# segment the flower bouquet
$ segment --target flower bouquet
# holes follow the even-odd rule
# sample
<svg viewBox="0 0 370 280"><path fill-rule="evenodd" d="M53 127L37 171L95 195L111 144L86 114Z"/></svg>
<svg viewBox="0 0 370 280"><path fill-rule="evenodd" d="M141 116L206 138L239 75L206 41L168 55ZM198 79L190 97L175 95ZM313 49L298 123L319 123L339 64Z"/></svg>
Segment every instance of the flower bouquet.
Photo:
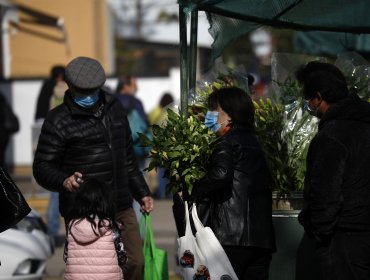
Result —
<svg viewBox="0 0 370 280"><path fill-rule="evenodd" d="M277 197L284 197L289 196L293 191L302 191L305 171L305 162L308 146L313 137L316 132L316 123L315 118L308 113L304 108L302 97L298 96L300 89L297 82L288 78L284 83L279 85L283 90L283 97L273 103L269 98L254 101L255 109L255 128L257 136L266 153L267 160L272 174L273 183L272 190L277 193ZM295 98L287 98L292 96L292 92L297 92ZM285 103L284 98L289 101Z"/></svg>
<svg viewBox="0 0 370 280"><path fill-rule="evenodd" d="M177 113L170 109L167 110L168 118L166 122L161 125L155 125L152 127L153 139L149 139L144 135L140 134L140 140L143 146L148 146L152 147L150 158L152 158L147 169L148 171L162 167L165 171L164 175L169 181L167 188L170 192L175 193L185 188L190 195L194 182L205 176L211 154L219 137L203 124L205 114L208 108L207 103L208 96L216 89L223 87L236 86L241 79L231 70L226 70L223 66L223 71L220 71L215 79L210 82L210 76L197 84L197 88L192 91L191 98L188 108L188 117Z"/></svg>
<svg viewBox="0 0 370 280"><path fill-rule="evenodd" d="M151 161L147 169L149 171L160 167L164 168L165 172L164 176L170 180L167 187L170 192L175 193L185 188L191 193L194 182L202 178L205 174L208 162L213 150L213 148L217 140L217 136L208 129L202 122L192 115L188 117L175 113L172 109L167 109L168 118L166 123L160 126L155 124L152 128L153 136L153 140L148 139L145 135L141 134L140 138L143 145L152 147L151 154Z"/></svg>

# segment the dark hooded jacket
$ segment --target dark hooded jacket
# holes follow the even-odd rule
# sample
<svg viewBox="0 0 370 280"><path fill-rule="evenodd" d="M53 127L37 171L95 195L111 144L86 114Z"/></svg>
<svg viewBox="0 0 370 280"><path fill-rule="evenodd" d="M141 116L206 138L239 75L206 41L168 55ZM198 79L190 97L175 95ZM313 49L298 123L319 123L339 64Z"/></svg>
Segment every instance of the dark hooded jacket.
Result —
<svg viewBox="0 0 370 280"><path fill-rule="evenodd" d="M319 131L310 144L307 159L307 168L304 191L304 206L299 216L299 221L305 228L306 232L314 237L319 242L329 241L335 231L365 231L370 232L370 114L370 103L361 100L356 94L351 94L346 98L331 105L319 123Z"/></svg>
<svg viewBox="0 0 370 280"><path fill-rule="evenodd" d="M63 181L77 171L82 173L84 178L94 177L105 183L112 191L112 201L116 202L118 211L128 209L132 204L132 194L138 202L143 197L151 194L141 172L138 167L132 148L132 140L127 118L121 104L114 96L103 91L100 92L101 114L96 114L79 106L73 101L69 92L67 91L64 98L64 103L49 112L43 124L42 129L34 159L33 168L34 177L39 184L46 189L60 192L60 209L62 216L68 215L68 210L74 198L73 192L67 192L63 186Z"/></svg>
<svg viewBox="0 0 370 280"><path fill-rule="evenodd" d="M268 168L264 153L254 134L244 127L235 125L222 137L220 142L215 147L206 176L195 184L192 195L198 202L202 201L199 210L200 217L205 224L211 227L221 244L225 246L250 246L268 249L275 252L275 238L272 220L271 174Z"/></svg>

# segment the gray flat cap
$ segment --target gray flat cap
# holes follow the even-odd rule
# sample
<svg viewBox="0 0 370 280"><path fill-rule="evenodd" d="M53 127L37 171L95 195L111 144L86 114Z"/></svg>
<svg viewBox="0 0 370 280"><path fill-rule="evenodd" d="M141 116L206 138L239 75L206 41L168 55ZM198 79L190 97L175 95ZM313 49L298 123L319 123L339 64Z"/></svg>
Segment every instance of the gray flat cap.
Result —
<svg viewBox="0 0 370 280"><path fill-rule="evenodd" d="M67 82L78 89L85 91L93 90L99 88L105 84L106 78L105 72L101 64L96 60L91 58L85 57L77 57L70 62L66 67L65 72L65 77Z"/></svg>

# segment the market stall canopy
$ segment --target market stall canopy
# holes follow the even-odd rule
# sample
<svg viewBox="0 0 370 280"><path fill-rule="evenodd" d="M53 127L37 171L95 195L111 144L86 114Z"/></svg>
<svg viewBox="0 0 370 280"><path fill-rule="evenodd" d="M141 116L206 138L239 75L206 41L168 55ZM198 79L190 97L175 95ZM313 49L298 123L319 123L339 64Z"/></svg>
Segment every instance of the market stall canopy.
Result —
<svg viewBox="0 0 370 280"><path fill-rule="evenodd" d="M334 57L338 55L338 53L344 52L350 50L356 51L362 53L370 53L370 34L360 34L362 35L355 34L335 32L319 31L301 31L299 32L295 32L293 39L293 44L295 51L302 53L316 55L328 55Z"/></svg>
<svg viewBox="0 0 370 280"><path fill-rule="evenodd" d="M261 26L269 26L279 28L285 28L297 30L313 30L350 33L357 34L370 34L370 18L369 14L370 6L370 1L366 0L178 0L180 7L184 12L189 13L192 11L206 11L210 25L210 32L214 39L213 48L213 58L218 57L229 43L235 39Z"/></svg>

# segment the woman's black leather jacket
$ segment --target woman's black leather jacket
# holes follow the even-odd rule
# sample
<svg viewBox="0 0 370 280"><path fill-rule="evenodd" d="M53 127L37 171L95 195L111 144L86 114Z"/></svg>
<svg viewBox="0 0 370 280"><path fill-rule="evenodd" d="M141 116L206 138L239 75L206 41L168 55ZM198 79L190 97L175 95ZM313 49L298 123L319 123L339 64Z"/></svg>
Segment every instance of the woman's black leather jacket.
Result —
<svg viewBox="0 0 370 280"><path fill-rule="evenodd" d="M271 176L266 161L264 153L254 134L246 128L239 126L234 126L221 140L217 145L213 153L208 171L205 177L196 183L193 190L192 196L208 203L208 205L200 205L207 213L206 225L211 227L222 245L239 246L251 246L268 249L275 251L275 239L272 220ZM199 215L203 215L201 210Z"/></svg>

